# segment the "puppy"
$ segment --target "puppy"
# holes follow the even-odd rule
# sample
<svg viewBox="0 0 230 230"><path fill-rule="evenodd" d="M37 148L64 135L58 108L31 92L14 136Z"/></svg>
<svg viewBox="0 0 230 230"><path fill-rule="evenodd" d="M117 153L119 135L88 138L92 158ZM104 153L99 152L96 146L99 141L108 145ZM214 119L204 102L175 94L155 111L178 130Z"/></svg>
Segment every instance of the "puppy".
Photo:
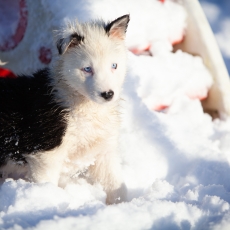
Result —
<svg viewBox="0 0 230 230"><path fill-rule="evenodd" d="M31 76L20 76L16 79L0 79L0 170L2 181L7 177L24 178L34 182L50 182L63 187L66 179L71 176L85 175L91 183L101 183L107 194L106 202L110 204L124 201L126 196L126 189L122 179L120 160L117 151L118 130L120 121L119 110L120 93L126 72L126 65L127 51L124 40L129 20L129 15L124 15L109 23L104 22L100 20L81 24L76 21L71 23L66 27L57 32L55 37L56 41L57 53L51 68L41 70Z"/></svg>

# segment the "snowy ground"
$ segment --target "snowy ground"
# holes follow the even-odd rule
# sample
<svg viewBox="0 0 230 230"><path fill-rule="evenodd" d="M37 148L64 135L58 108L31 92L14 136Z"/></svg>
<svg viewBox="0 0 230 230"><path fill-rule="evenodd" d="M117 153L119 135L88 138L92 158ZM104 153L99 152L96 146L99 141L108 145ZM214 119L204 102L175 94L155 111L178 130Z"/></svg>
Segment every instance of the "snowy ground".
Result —
<svg viewBox="0 0 230 230"><path fill-rule="evenodd" d="M212 83L209 74L202 64L202 59L193 57L180 51L174 54L168 50L164 50L153 57L147 56L135 56L129 52L129 68L123 91L121 136L119 142L120 151L123 161L123 172L128 191L128 198L127 202L116 205L105 206L105 194L99 184L92 186L82 179L75 183L70 183L63 189L56 187L50 183L42 184L29 183L22 180L15 181L9 178L1 187L0 194L0 229L34 229L38 230L49 229L110 229L120 230L163 229L167 230L186 229L217 229L226 230L230 228L230 157L229 153L230 143L230 121L228 117L225 122L218 119L213 121L209 115L203 113L200 101L192 98L202 98ZM157 112L153 111L160 103L171 107L163 112ZM203 81L196 81L198 76ZM224 36L224 32L219 34Z"/></svg>

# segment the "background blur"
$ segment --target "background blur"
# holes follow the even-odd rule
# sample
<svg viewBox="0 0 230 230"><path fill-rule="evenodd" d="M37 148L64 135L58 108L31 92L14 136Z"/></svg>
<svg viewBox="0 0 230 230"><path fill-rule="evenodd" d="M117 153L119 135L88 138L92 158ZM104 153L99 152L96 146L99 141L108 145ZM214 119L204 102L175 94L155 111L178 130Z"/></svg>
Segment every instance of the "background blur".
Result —
<svg viewBox="0 0 230 230"><path fill-rule="evenodd" d="M230 0L199 0L201 4L209 22L214 33L218 44L222 53L229 75L230 73Z"/></svg>

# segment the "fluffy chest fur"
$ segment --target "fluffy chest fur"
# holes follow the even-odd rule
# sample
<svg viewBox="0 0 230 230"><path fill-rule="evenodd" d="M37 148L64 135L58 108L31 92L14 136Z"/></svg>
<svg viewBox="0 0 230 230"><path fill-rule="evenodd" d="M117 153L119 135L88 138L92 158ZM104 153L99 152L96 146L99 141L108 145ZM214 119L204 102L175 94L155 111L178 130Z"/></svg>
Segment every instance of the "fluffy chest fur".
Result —
<svg viewBox="0 0 230 230"><path fill-rule="evenodd" d="M62 148L68 149L66 157L64 161L63 170L66 173L70 174L79 173L79 171L84 171L86 167L95 163L95 159L97 158L98 154L102 154L107 145L110 144L113 149L113 143L117 141L118 132L118 128L120 121L118 111L118 103L114 104L110 106L106 105L99 105L93 102L82 99L76 106L69 114L67 121L67 128L66 133L63 139Z"/></svg>

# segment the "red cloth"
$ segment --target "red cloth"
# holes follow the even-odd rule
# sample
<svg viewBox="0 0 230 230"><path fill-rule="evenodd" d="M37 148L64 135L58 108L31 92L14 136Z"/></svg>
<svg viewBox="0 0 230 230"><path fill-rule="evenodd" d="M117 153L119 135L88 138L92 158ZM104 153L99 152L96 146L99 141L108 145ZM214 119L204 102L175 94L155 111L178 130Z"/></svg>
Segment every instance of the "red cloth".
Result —
<svg viewBox="0 0 230 230"><path fill-rule="evenodd" d="M0 69L0 78L16 78L16 75L14 73L7 69L1 68Z"/></svg>

